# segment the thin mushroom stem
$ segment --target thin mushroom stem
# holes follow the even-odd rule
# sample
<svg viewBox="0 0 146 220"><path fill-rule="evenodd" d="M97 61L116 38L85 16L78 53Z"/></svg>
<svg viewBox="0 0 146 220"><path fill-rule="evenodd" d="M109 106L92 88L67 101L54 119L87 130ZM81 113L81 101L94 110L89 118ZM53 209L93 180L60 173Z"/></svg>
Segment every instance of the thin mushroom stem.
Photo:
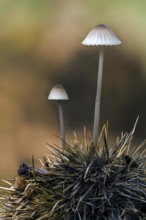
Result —
<svg viewBox="0 0 146 220"><path fill-rule="evenodd" d="M61 141L61 146L64 147L65 145L65 133L64 124L63 109L61 100L58 100L58 104L59 116L60 127Z"/></svg>
<svg viewBox="0 0 146 220"><path fill-rule="evenodd" d="M93 132L93 143L96 147L98 135L99 131L100 115L100 104L101 96L102 82L103 68L104 54L104 50L103 46L100 46L99 49L99 63L98 70L97 85L97 89L95 103L94 121Z"/></svg>

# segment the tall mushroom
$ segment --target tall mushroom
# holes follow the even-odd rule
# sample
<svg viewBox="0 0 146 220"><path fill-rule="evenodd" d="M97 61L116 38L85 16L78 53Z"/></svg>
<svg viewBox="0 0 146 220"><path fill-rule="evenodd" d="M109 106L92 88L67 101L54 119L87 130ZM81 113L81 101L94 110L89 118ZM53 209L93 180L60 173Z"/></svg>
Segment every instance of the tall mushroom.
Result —
<svg viewBox="0 0 146 220"><path fill-rule="evenodd" d="M59 115L60 130L61 136L61 146L64 147L65 143L65 133L64 124L63 109L62 102L69 99L69 98L63 86L59 84L58 84L54 86L51 90L48 96L48 100L56 100L58 105Z"/></svg>
<svg viewBox="0 0 146 220"><path fill-rule="evenodd" d="M117 45L121 44L121 42L113 32L113 31L106 26L102 24L98 25L90 31L83 41L82 42L83 45L94 46L100 46L99 49L99 63L98 70L97 85L97 89L95 103L94 121L93 132L93 144L96 145L97 143L98 134L99 130L100 112L100 103L101 95L102 81L103 69L104 51L104 46L108 46Z"/></svg>

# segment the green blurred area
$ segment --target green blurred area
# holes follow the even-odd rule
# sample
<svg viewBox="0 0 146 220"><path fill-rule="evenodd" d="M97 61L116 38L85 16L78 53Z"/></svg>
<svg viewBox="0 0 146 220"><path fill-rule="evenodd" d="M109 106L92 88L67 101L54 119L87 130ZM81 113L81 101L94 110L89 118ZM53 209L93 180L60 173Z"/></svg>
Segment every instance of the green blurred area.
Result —
<svg viewBox="0 0 146 220"><path fill-rule="evenodd" d="M146 90L146 64L145 60L146 54L146 16L145 12L146 4L144 0L137 1L93 0L80 1L62 0L24 0L1 0L0 3L0 144L1 148L0 161L0 167L1 177L10 175L13 176L20 162L25 161L31 162L31 154L34 153L38 162L38 157L42 157L48 151L44 146L45 142L60 144L58 138L54 135L59 135L58 120L58 114L56 106L54 102L48 102L47 97L50 90L53 85L61 82L69 94L70 100L64 104L65 120L68 139L73 138L72 131L75 130L82 134L83 126L87 127L88 132L92 132L94 101L95 97L98 60L98 47L86 47L80 44L88 32L96 25L102 23L107 24L117 35L122 40L123 44L117 47L109 47L105 49L105 56L101 114L101 127L108 119L110 128L111 138L123 131L131 130L137 115L141 116L137 127L136 136L140 140L145 138L146 130L146 106L145 102Z"/></svg>

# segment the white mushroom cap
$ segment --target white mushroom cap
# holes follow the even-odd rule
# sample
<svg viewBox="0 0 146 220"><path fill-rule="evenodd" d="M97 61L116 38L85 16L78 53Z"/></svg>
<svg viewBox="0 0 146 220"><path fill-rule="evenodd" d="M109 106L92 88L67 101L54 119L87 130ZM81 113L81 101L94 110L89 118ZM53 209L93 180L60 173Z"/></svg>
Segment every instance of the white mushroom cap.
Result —
<svg viewBox="0 0 146 220"><path fill-rule="evenodd" d="M51 90L48 96L48 100L68 100L69 98L63 86L59 84L58 84L54 86Z"/></svg>
<svg viewBox="0 0 146 220"><path fill-rule="evenodd" d="M107 27L106 25L101 24L99 25L98 25L90 31L83 41L82 44L85 45L89 45L87 46L91 45L94 46L94 45L98 46L99 45L105 45L107 46L118 45L122 43L117 37L112 30Z"/></svg>

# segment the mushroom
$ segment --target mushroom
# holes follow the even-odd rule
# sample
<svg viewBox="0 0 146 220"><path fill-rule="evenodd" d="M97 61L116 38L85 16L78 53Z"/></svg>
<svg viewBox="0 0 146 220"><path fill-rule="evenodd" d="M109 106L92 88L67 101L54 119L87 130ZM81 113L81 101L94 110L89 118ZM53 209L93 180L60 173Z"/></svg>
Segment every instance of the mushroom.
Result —
<svg viewBox="0 0 146 220"><path fill-rule="evenodd" d="M97 143L98 134L99 130L100 112L100 102L101 96L102 80L103 70L104 52L104 47L102 46L108 46L117 45L121 44L121 42L113 32L113 31L103 24L99 24L88 33L88 34L82 42L83 45L94 46L100 46L99 49L99 61L98 72L97 85L97 89L95 103L94 121L93 132L93 144L96 145Z"/></svg>
<svg viewBox="0 0 146 220"><path fill-rule="evenodd" d="M63 86L59 84L58 84L54 86L51 90L48 96L48 100L56 100L58 105L59 115L60 128L61 138L61 146L64 147L65 143L65 136L64 121L63 112L62 101L66 100L70 99L69 98Z"/></svg>

